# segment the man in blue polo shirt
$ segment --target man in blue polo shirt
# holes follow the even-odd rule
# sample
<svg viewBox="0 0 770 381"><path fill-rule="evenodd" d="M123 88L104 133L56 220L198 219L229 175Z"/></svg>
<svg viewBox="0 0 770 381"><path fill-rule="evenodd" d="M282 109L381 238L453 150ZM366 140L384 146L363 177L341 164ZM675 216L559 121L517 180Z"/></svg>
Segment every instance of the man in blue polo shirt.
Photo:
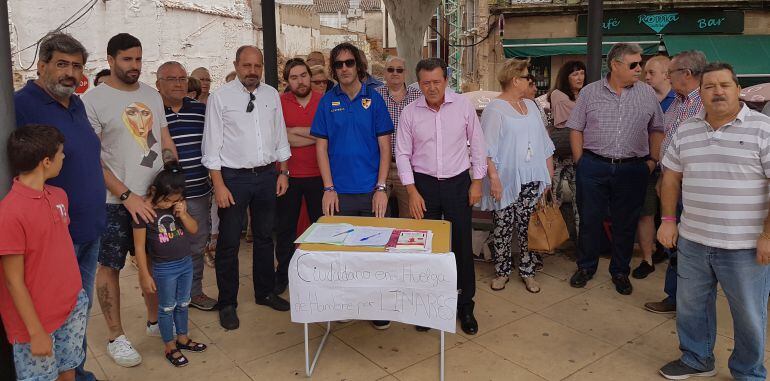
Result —
<svg viewBox="0 0 770 381"><path fill-rule="evenodd" d="M395 130L384 100L377 92L363 85L361 81L365 74L364 68L361 64L361 52L351 43L342 43L334 48L331 53L332 75L339 83L321 99L311 129L311 135L319 138L316 144L319 168L323 179L324 191L322 206L324 215L376 216L384 218L387 206L386 181L391 159L390 134Z"/></svg>
<svg viewBox="0 0 770 381"><path fill-rule="evenodd" d="M55 126L65 137L64 152L66 157L59 175L47 182L64 189L68 196L70 221L69 230L73 241L81 275L82 285L88 296L90 309L93 299L93 289L101 234L106 222L105 203L106 190L100 160L100 140L90 125L83 102L74 93L82 75L88 53L81 43L68 34L56 33L47 37L40 45L40 59L37 65L39 79L30 81L14 95L17 128L29 124L43 124ZM76 369L76 380L95 380L94 375L84 370L85 359ZM84 339L84 351L87 344Z"/></svg>
<svg viewBox="0 0 770 381"><path fill-rule="evenodd" d="M330 52L332 73L338 84L321 99L313 121L310 133L317 138L316 145L318 164L324 184L324 194L322 200L323 215L371 216L384 217L387 209L386 180L390 166L391 154L390 134L395 130L385 103L379 93L361 83L366 74L360 51L351 43L341 43ZM374 327L381 330L390 327L390 321L373 321Z"/></svg>
<svg viewBox="0 0 770 381"><path fill-rule="evenodd" d="M168 61L158 66L156 86L163 100L169 133L177 148L177 153L185 175L186 181L184 194L188 212L198 224L198 231L189 237L191 251L193 262L193 277L190 306L206 312L215 309L216 301L203 293L202 284L204 265L204 253L211 226L210 221L211 195L212 187L207 169L201 164L202 152L202 142L206 109L206 105L186 96L188 88L188 77L185 68L177 61Z"/></svg>

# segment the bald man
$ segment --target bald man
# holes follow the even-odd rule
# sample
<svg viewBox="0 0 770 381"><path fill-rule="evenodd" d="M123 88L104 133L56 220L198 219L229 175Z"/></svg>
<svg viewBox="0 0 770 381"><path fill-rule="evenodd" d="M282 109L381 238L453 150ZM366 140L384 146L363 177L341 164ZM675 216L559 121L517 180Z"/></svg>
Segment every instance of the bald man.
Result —
<svg viewBox="0 0 770 381"><path fill-rule="evenodd" d="M238 255L241 229L249 209L253 235L253 284L256 303L281 311L288 311L290 307L288 302L275 294L274 247L272 236L277 196L281 196L287 191L289 173L287 163L291 153L279 95L275 88L260 82L263 71L263 54L256 46L246 45L237 49L234 67L238 78L221 87L210 96L205 120L202 163L209 171L214 187L214 194L220 221L215 263L219 295L218 300L220 323L224 329L232 330L240 327L236 311L239 282ZM280 162L280 173L276 169L276 162Z"/></svg>

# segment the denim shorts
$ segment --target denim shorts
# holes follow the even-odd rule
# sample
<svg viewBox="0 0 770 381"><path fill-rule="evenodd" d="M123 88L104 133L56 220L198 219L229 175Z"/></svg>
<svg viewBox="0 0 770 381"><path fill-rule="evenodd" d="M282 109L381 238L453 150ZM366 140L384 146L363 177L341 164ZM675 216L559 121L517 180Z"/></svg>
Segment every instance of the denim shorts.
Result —
<svg viewBox="0 0 770 381"><path fill-rule="evenodd" d="M53 356L47 357L32 356L30 343L17 343L13 345L13 356L18 381L47 381L57 379L59 373L74 369L82 362L85 357L83 346L83 339L85 334L88 315L88 298L85 291L81 290L78 295L75 307L64 324L51 334L53 345Z"/></svg>
<svg viewBox="0 0 770 381"><path fill-rule="evenodd" d="M133 253L134 248L133 243L133 238L132 217L126 208L120 204L106 204L107 217L105 229L101 237L101 246L98 258L98 263L103 266L117 270L121 270L124 266L128 252Z"/></svg>

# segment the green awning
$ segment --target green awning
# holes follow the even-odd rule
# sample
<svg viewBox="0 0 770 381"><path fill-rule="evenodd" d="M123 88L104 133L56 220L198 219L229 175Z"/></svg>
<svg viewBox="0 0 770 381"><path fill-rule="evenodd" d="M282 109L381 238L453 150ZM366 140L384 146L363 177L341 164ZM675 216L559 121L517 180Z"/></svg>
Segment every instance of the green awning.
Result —
<svg viewBox="0 0 770 381"><path fill-rule="evenodd" d="M708 61L720 61L730 63L738 75L744 77L770 77L770 35L677 35L675 36L664 36L663 40L669 55L674 55L685 50L699 50L704 53Z"/></svg>
<svg viewBox="0 0 770 381"><path fill-rule="evenodd" d="M506 58L519 57L537 57L561 55L587 55L587 37L574 37L572 38L554 38L532 39L503 39L504 54ZM614 43L620 42L634 42L639 44L644 50L643 54L648 55L658 54L658 48L660 44L659 37L654 35L650 36L606 36L602 43L603 54L607 54Z"/></svg>

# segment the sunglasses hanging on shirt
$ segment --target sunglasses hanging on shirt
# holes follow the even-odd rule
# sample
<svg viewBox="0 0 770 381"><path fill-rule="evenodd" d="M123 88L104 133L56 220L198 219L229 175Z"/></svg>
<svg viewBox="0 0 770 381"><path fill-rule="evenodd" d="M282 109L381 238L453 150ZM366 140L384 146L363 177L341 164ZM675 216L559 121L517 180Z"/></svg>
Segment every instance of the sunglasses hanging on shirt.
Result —
<svg viewBox="0 0 770 381"><path fill-rule="evenodd" d="M255 98L254 94L250 93L249 94L250 99L247 105L246 111L247 113L251 113L254 109L255 106L253 102L254 102Z"/></svg>

